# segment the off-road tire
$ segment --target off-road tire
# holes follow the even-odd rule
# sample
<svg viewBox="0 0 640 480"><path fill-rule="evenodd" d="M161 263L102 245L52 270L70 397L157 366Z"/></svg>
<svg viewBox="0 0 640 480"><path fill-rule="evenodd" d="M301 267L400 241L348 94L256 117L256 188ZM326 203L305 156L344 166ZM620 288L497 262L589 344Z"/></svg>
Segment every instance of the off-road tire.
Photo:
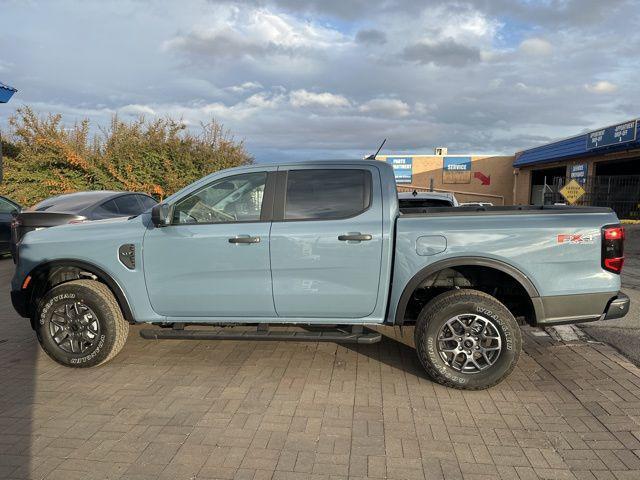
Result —
<svg viewBox="0 0 640 480"><path fill-rule="evenodd" d="M483 292L470 289L446 291L433 299L422 309L417 321L414 335L417 354L422 365L433 380L448 387L469 390L481 390L494 386L506 378L515 367L522 349L522 339L519 325L509 310L495 298ZM447 322L456 315L475 314L489 317L500 334L503 347L495 363L484 370L473 373L462 372L453 368L441 357L438 347L438 334Z"/></svg>
<svg viewBox="0 0 640 480"><path fill-rule="evenodd" d="M39 303L34 324L39 342L44 351L55 361L65 366L77 368L85 368L104 364L116 356L123 347L128 337L129 325L124 318L121 310L113 294L107 286L97 281L91 280L74 280L54 287L43 297ZM94 312L100 327L100 334L95 346L91 351L80 353L69 353L55 342L50 331L50 325L54 309L72 301L82 302Z"/></svg>

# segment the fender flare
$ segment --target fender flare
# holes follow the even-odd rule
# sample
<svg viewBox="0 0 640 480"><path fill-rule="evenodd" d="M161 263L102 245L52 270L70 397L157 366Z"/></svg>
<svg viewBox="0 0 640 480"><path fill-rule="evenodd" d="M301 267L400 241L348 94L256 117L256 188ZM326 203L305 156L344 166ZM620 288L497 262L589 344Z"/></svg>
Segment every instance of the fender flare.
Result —
<svg viewBox="0 0 640 480"><path fill-rule="evenodd" d="M400 298L396 311L394 321L394 325L403 325L407 306L413 293L420 283L430 276L443 269L464 266L477 266L493 268L507 274L516 280L524 289L531 300L537 317L540 315L539 308L539 292L532 282L522 271L503 261L485 257L456 257L439 261L429 265L418 271L407 283Z"/></svg>
<svg viewBox="0 0 640 480"><path fill-rule="evenodd" d="M49 270L56 267L75 267L94 274L99 277L102 282L105 283L114 295L122 311L125 320L131 323L135 323L134 317L128 300L123 290L117 282L105 271L101 268L89 262L72 259L55 259L57 260L43 262L34 267L29 273L32 278L36 278L39 273L45 270Z"/></svg>

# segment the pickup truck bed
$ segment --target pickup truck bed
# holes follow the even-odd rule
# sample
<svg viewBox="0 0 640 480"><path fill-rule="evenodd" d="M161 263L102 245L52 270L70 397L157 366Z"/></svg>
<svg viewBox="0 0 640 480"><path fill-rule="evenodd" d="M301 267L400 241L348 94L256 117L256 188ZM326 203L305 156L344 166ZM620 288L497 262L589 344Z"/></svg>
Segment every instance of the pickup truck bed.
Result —
<svg viewBox="0 0 640 480"><path fill-rule="evenodd" d="M521 301L512 309L533 324L540 326L602 319L609 303L619 295L619 275L610 275L605 272L597 276L593 274L601 269L601 256L600 231L603 226L618 223L611 209L598 207L538 206L429 208L427 213L403 215L397 221L396 242L415 241L419 255L406 254L407 249L398 249L394 274L394 285L404 285L415 277L415 272L428 266L433 270L441 270L442 265L449 264L451 268L464 269L455 265L463 263L474 268L499 266L522 285L531 300L530 309L524 309ZM398 288L392 291L390 306L399 305L394 322L402 323L406 320L400 299L401 293ZM490 278L488 282L498 289L506 287L505 282ZM424 261L424 257L435 260L437 265ZM549 255L556 249L560 254Z"/></svg>

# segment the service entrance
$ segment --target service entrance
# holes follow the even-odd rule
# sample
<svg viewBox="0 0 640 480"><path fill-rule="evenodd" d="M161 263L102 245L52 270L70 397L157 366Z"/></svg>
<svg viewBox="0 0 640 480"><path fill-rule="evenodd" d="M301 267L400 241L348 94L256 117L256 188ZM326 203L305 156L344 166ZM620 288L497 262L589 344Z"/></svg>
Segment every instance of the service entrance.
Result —
<svg viewBox="0 0 640 480"><path fill-rule="evenodd" d="M634 219L640 218L640 157L630 159L595 162L595 175L588 180L585 186L586 192L584 204L596 206L602 206L612 208L617 214L619 218Z"/></svg>
<svg viewBox="0 0 640 480"><path fill-rule="evenodd" d="M530 204L535 205L551 205L560 201L561 196L558 191L564 186L567 173L566 166L534 170L531 173L531 191Z"/></svg>

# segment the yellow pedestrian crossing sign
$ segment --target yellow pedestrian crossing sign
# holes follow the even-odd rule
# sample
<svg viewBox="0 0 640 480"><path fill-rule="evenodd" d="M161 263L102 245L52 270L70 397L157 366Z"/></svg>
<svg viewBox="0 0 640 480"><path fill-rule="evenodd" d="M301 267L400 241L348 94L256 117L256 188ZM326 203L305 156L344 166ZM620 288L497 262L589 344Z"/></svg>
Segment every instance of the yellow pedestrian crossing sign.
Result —
<svg viewBox="0 0 640 480"><path fill-rule="evenodd" d="M584 189L576 180L573 179L559 191L569 204L573 204L579 199L586 193Z"/></svg>

